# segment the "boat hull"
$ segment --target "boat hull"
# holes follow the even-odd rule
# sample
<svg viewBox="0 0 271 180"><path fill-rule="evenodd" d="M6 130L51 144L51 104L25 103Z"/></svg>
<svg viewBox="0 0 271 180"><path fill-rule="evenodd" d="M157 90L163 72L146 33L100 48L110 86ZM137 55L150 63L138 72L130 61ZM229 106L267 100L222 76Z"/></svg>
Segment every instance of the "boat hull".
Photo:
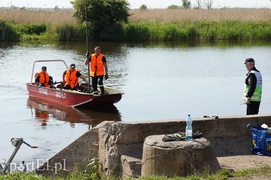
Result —
<svg viewBox="0 0 271 180"><path fill-rule="evenodd" d="M111 93L104 95L94 95L90 93L76 92L78 91L60 89L58 88L54 89L54 88L39 87L33 84L27 83L26 86L30 97L34 97L50 102L70 107L85 107L106 106L110 106L120 101L122 97L122 93L121 92L117 92ZM108 89L109 93L112 88L111 88Z"/></svg>

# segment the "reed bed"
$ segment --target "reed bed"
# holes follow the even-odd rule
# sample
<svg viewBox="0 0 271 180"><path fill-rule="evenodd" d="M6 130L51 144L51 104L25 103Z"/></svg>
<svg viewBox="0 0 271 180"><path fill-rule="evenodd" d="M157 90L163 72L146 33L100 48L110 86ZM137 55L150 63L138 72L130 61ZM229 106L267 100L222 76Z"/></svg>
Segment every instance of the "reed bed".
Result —
<svg viewBox="0 0 271 180"><path fill-rule="evenodd" d="M130 19L129 17L130 22L153 22L168 23L180 21L206 21L204 20L213 21L242 21L251 22L264 21L271 21L271 9L209 9L211 10L203 9L187 9L189 10L183 9L154 9L150 10L130 10L130 15L131 13Z"/></svg>
<svg viewBox="0 0 271 180"><path fill-rule="evenodd" d="M73 16L73 10L64 9L58 10L28 10L4 9L0 9L0 19L6 20L7 21L11 21L17 24L46 24L51 26L55 26L64 24L68 24L75 25L78 23L76 18L74 17Z"/></svg>
<svg viewBox="0 0 271 180"><path fill-rule="evenodd" d="M183 9L153 9L149 10L130 10L129 13L130 15L129 20L131 23L136 22L153 22L168 23L180 21L201 21L205 20L214 21L223 21L227 20L242 21L271 21L271 9L212 9L208 10L204 9L191 9L187 10ZM77 23L77 19L73 15L74 10L63 9L59 10L20 10L4 9L0 9L0 19L9 20L13 21L16 23L24 24L43 23L51 25L68 24L74 25Z"/></svg>
<svg viewBox="0 0 271 180"><path fill-rule="evenodd" d="M195 40L206 41L229 40L265 39L271 40L271 9L213 9L209 10L199 9L191 9L187 10L183 9L153 9L151 10L129 10L129 23L109 28L99 40L110 41L172 41ZM0 9L0 40L17 40L19 35L21 40L37 39L66 41L75 40L84 40L85 36L84 30L85 26L81 23L73 16L74 10L63 9L59 10L22 10ZM39 33L37 30L45 25L46 32L39 30ZM90 36L94 35L90 31Z"/></svg>

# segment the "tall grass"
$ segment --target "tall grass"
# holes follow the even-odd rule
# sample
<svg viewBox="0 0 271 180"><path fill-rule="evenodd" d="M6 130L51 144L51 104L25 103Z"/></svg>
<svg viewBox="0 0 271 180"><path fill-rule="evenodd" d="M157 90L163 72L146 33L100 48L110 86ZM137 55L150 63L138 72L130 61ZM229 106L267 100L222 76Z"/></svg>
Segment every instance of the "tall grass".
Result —
<svg viewBox="0 0 271 180"><path fill-rule="evenodd" d="M175 23L165 24L145 22L141 23L131 23L133 24L123 26L124 28L122 36L118 36L119 40L138 41L146 41L150 40L155 41L181 41L186 40L209 41L221 40L234 41L238 40L259 39L271 39L271 23L267 22L251 22L229 21L181 21Z"/></svg>
<svg viewBox="0 0 271 180"><path fill-rule="evenodd" d="M52 27L57 25L68 24L75 25L78 23L76 18L74 17L73 16L73 10L64 9L58 10L30 10L10 9L0 9L0 19L2 19L7 21L11 21L17 24L47 24L48 26L52 26Z"/></svg>
<svg viewBox="0 0 271 180"><path fill-rule="evenodd" d="M208 10L204 9L154 9L150 10L130 10L129 13L130 14L129 21L130 23L141 22L158 22L164 24L181 21L224 21L228 20L237 21L255 22L262 21L271 21L271 9L212 9ZM50 25L55 26L55 25L68 24L75 25L78 23L77 19L73 16L74 10L65 9L57 10L22 10L4 9L0 9L0 18L6 20L21 24L37 24L41 23Z"/></svg>
<svg viewBox="0 0 271 180"><path fill-rule="evenodd" d="M166 24L174 22L187 21L237 21L250 22L267 21L271 21L271 9L208 9L210 10L204 9L153 9L151 10L130 10L130 14L129 21L133 23L134 22L155 22L159 23Z"/></svg>
<svg viewBox="0 0 271 180"><path fill-rule="evenodd" d="M156 9L152 10L130 10L129 24L118 25L108 28L108 31L99 38L105 41L184 41L188 40L205 41L211 41L224 40L231 41L253 39L271 39L271 9L213 9L209 10L195 9L186 10L184 9ZM27 40L36 39L64 41L85 40L85 26L77 21L73 14L73 10L16 10L0 9L0 17L6 20L1 22L11 22L8 26L14 36L19 34L21 40ZM46 31L39 30L41 34L28 32L38 27L46 27ZM0 33L8 34L7 32L0 29ZM4 34L0 38L7 39Z"/></svg>
<svg viewBox="0 0 271 180"><path fill-rule="evenodd" d="M64 25L60 25L56 26L55 32L59 35L58 38L58 40L63 41L67 41L71 40L72 41L76 41L85 39L85 26L83 24L79 24L76 26L74 26L70 24L62 24Z"/></svg>
<svg viewBox="0 0 271 180"><path fill-rule="evenodd" d="M14 29L20 36L16 39L25 40L52 40L56 41L61 40L61 41L68 40L74 40L83 39L81 30L83 25L80 25L75 17L73 17L73 10L64 9L62 10L38 10L4 9L0 9L0 19L6 23L14 25ZM6 38L9 40L11 38ZM78 32L78 34L74 33Z"/></svg>

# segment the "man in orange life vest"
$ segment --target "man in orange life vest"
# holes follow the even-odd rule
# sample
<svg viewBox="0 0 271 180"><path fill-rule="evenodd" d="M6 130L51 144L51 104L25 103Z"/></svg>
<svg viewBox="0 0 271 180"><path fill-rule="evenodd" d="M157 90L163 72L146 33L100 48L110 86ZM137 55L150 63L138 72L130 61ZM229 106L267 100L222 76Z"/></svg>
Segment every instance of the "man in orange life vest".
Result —
<svg viewBox="0 0 271 180"><path fill-rule="evenodd" d="M101 91L102 96L105 92L103 84L103 80L104 76L106 81L108 78L108 69L105 56L99 52L101 52L101 50L100 46L96 46L94 49L94 51L95 53L90 56L89 57L89 52L86 53L87 58L85 60L85 65L89 65L90 72L89 76L93 77L92 78L92 82L93 92L94 94L98 94L97 85L98 84Z"/></svg>
<svg viewBox="0 0 271 180"><path fill-rule="evenodd" d="M42 66L41 71L36 73L35 76L35 84L39 86L48 87L48 88L53 87L53 80L51 76L49 76L49 74L47 72L47 68L46 66Z"/></svg>
<svg viewBox="0 0 271 180"><path fill-rule="evenodd" d="M86 78L82 76L80 72L76 69L75 68L75 64L71 64L69 69L65 70L63 73L62 77L64 85L64 89L79 90L80 90L79 81L78 83L78 78L80 78L84 80L86 82L87 82Z"/></svg>

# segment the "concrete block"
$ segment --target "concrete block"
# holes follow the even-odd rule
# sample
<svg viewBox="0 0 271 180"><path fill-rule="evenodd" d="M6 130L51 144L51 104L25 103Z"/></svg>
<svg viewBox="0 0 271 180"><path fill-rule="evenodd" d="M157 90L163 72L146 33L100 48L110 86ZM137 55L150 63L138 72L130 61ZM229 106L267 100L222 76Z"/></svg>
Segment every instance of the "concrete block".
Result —
<svg viewBox="0 0 271 180"><path fill-rule="evenodd" d="M121 155L122 171L123 178L126 179L129 177L137 178L141 176L141 159L139 159L137 158L124 155Z"/></svg>

